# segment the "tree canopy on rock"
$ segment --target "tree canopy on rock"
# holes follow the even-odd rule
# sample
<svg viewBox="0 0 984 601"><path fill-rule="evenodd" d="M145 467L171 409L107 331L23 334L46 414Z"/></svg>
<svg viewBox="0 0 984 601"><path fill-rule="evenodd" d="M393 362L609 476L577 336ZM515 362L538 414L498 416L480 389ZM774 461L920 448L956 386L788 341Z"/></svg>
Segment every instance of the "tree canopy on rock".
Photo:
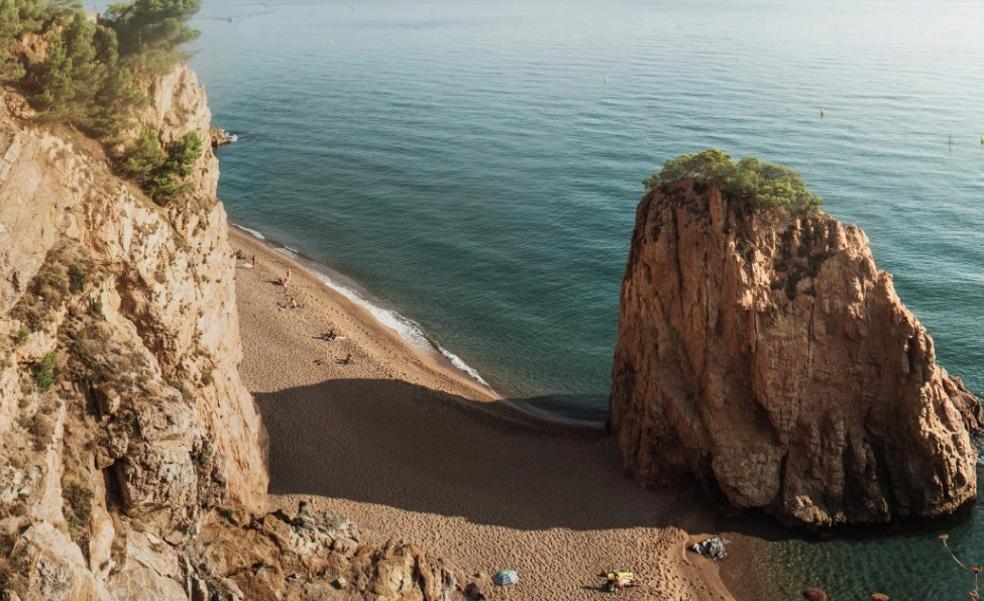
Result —
<svg viewBox="0 0 984 601"><path fill-rule="evenodd" d="M811 211L819 209L822 199L809 190L799 173L785 166L762 161L754 157L746 157L736 162L730 154L717 149L708 149L697 153L686 154L667 161L659 172L644 180L643 184L650 190L672 182L689 179L717 184L728 194L734 197L746 199L761 208L780 208Z"/></svg>
<svg viewBox="0 0 984 601"><path fill-rule="evenodd" d="M201 32L188 25L188 21L197 13L201 5L201 0L135 0L131 2L116 3L109 6L104 18L116 32L119 40L119 48L121 56L135 56L142 57L142 63L154 71L166 71L176 60L185 57L176 51L180 45L197 39Z"/></svg>
<svg viewBox="0 0 984 601"><path fill-rule="evenodd" d="M106 144L116 160L117 169L138 183L157 203L164 204L185 190L183 181L202 152L202 141L195 133L164 146L154 131L132 135L137 110L147 103L145 88L155 77L166 73L187 56L180 48L182 44L196 39L200 33L187 23L200 8L201 0L137 0L112 4L102 16L86 14L80 0L0 0L0 80L17 84L42 122L69 125ZM127 138L136 138L125 150L119 150Z"/></svg>
<svg viewBox="0 0 984 601"><path fill-rule="evenodd" d="M6 49L21 39L24 33L36 30L40 27L47 8L46 0L0 0L0 49ZM0 52L0 78L18 78L24 75L23 65L6 52Z"/></svg>

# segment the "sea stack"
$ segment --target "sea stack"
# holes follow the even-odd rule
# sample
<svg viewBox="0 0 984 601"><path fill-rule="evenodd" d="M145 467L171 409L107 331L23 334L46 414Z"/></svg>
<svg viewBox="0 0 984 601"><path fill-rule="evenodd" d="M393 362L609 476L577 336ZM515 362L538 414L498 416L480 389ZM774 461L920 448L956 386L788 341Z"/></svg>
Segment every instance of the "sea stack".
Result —
<svg viewBox="0 0 984 601"><path fill-rule="evenodd" d="M890 274L877 270L864 231L817 210L798 211L759 206L713 182L691 178L655 184L640 202L621 294L619 336L614 358L611 421L628 473L646 486L662 487L693 478L738 508L761 508L787 523L816 527L853 523L880 523L899 516L937 516L951 512L976 496L976 452L969 433L982 425L980 403L959 380L937 364L932 338L896 295Z"/></svg>

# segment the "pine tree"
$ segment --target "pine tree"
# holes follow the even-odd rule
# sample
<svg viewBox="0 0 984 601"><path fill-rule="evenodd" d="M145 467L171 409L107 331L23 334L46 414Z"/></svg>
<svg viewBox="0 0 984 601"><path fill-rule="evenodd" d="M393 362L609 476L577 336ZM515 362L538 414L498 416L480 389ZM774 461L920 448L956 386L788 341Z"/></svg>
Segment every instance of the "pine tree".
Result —
<svg viewBox="0 0 984 601"><path fill-rule="evenodd" d="M115 135L133 126L132 115L134 108L144 105L148 101L140 88L135 85L131 72L119 57L116 34L114 30L105 28L98 28L94 37L94 44L98 60L103 68L102 79L94 98L94 111L84 126L95 137L112 142L116 142Z"/></svg>
<svg viewBox="0 0 984 601"><path fill-rule="evenodd" d="M170 68L176 60L184 58L176 49L180 45L197 39L200 33L188 25L188 20L200 10L201 0L135 0L130 3L112 4L106 12L106 19L116 31L119 39L120 54L125 57L137 57L139 66L149 69L151 73L161 73Z"/></svg>
<svg viewBox="0 0 984 601"><path fill-rule="evenodd" d="M96 61L97 55L93 41L96 27L86 19L84 14L74 13L66 23L49 36L45 60L41 63L30 67L28 76L36 92L30 96L31 103L43 114L43 119L51 121L62 121L82 125L88 122L94 110L94 101L105 75L104 66Z"/></svg>
<svg viewBox="0 0 984 601"><path fill-rule="evenodd" d="M44 0L0 0L0 79L18 79L24 76L24 69L20 62L9 54L9 49L14 43L18 42L25 33L39 31L47 6Z"/></svg>

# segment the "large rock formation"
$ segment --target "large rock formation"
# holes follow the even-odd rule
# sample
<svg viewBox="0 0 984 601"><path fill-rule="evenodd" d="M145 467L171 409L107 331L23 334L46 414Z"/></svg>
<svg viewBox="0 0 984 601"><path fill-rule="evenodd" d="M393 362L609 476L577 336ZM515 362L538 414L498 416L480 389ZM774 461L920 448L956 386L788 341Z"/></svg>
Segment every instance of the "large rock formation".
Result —
<svg viewBox="0 0 984 601"><path fill-rule="evenodd" d="M896 296L890 275L876 269L864 232L819 212L798 215L779 209L757 210L724 194L714 185L686 180L664 185L646 195L640 203L621 296L619 338L614 360L611 420L628 472L646 485L661 486L692 476L739 508L763 508L786 521L813 526L887 521L895 516L938 516L952 511L976 495L976 452L967 431L982 426L980 401L936 363L932 338Z"/></svg>
<svg viewBox="0 0 984 601"><path fill-rule="evenodd" d="M0 600L47 600L322 599L332 590L343 598L442 599L455 588L453 575L409 545L366 546L342 519L301 513L253 515L267 487L263 434L259 416L237 373L241 355L234 291L234 263L227 240L226 214L216 195L218 170L209 139L210 118L204 92L191 71L182 66L152 84L149 105L139 118L166 142L197 130L205 150L188 182L188 194L162 208L113 173L101 147L75 132L36 125L22 97L5 88L0 106Z"/></svg>

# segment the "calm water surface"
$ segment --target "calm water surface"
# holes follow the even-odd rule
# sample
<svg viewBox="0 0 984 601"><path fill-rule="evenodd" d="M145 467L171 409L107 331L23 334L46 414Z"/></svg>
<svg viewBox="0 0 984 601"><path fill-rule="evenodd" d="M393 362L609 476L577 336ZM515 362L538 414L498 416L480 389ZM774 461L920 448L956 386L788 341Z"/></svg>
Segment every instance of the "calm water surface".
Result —
<svg viewBox="0 0 984 601"><path fill-rule="evenodd" d="M221 194L235 222L251 227L356 281L384 307L396 311L510 397L549 397L542 407L565 416L596 419L604 413L617 320L618 292L642 178L674 155L714 146L787 164L801 171L834 216L865 228L880 266L894 273L898 293L935 337L940 361L980 395L984 389L984 145L984 2L723 2L377 1L363 2L207 0L197 23L203 31L193 63L208 89L217 124L241 135L241 141L222 150ZM966 598L966 583L944 557L934 535L947 528L955 548L984 562L984 510L957 520L875 537L769 543L765 552L788 572L775 586L777 597L793 599L806 581L828 587L838 599L865 599L872 588L912 600Z"/></svg>

